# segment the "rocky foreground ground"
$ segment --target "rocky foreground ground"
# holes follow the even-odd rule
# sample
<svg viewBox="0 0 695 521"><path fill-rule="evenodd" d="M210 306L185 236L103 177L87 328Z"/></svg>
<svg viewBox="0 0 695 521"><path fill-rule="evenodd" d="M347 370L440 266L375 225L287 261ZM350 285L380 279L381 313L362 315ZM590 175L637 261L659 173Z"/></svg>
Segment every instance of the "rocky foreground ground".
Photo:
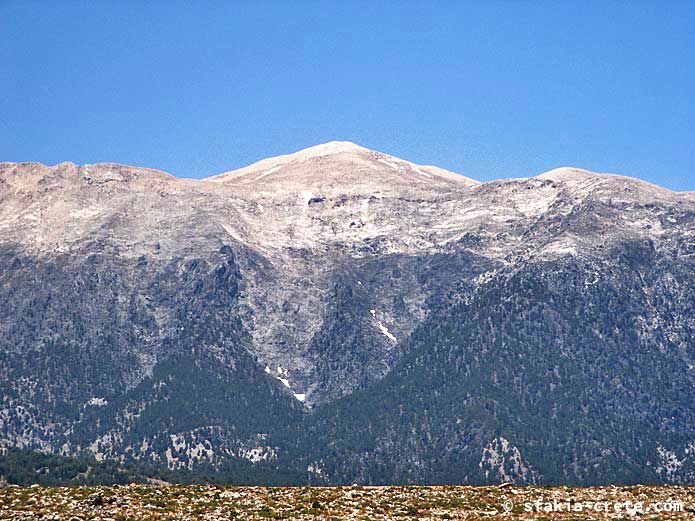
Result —
<svg viewBox="0 0 695 521"><path fill-rule="evenodd" d="M267 488L259 487L180 486L131 485L127 486L66 488L10 487L0 490L0 519L84 520L226 520L231 519L258 520L262 519L333 520L349 519L370 520L417 519L695 519L695 487L660 487L642 486L597 488L475 487L325 487Z"/></svg>

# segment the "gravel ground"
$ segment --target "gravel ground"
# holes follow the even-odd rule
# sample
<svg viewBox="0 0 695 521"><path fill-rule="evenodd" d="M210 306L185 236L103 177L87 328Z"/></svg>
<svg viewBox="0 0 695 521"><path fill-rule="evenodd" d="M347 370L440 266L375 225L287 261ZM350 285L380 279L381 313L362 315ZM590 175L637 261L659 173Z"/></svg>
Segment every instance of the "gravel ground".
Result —
<svg viewBox="0 0 695 521"><path fill-rule="evenodd" d="M298 520L357 519L361 520L424 519L695 519L695 487L662 487L640 486L591 488L485 487L397 487L300 487L292 488L134 485L106 487L44 488L35 485L27 488L11 486L0 490L0 519L83 520L228 520L293 519Z"/></svg>

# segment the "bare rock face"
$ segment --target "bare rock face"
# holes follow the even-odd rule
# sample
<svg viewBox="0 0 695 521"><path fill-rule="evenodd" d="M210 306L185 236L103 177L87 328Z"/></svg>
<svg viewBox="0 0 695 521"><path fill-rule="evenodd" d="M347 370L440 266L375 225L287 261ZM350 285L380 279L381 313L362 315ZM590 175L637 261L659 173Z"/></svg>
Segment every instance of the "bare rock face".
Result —
<svg viewBox="0 0 695 521"><path fill-rule="evenodd" d="M665 446L678 455L693 445L695 418L685 405L695 398L693 336L695 328L695 195L670 191L635 179L563 167L532 178L481 183L436 167L418 165L346 142L331 142L202 180L179 179L158 171L112 164L47 166L34 163L0 163L0 370L3 375L0 420L1 444L73 454L86 450L102 458L153 462L173 468L220 468L234 461L260 468L298 469L307 480L490 481L494 476L538 482L563 477L580 483L630 475L618 470L661 461ZM537 432L529 425L539 393L555 398L548 414L588 414L595 403L622 397L605 411L612 429L598 429L596 416L586 416L581 440L571 446L561 443L562 432ZM642 395L641 387L668 385L663 376L622 364L626 358L681 372L659 403ZM611 447L610 431L633 434L637 417L654 428L637 449ZM555 475L537 448L544 443L565 460ZM645 480L692 475L693 470L663 471L655 464ZM580 403L569 384L596 390ZM525 352L524 372L516 372L508 363ZM612 475L591 469L610 459ZM518 397L520 413L503 409ZM464 470L438 474L437 465ZM334 447L342 439L354 452ZM599 370L584 365L599 359Z"/></svg>

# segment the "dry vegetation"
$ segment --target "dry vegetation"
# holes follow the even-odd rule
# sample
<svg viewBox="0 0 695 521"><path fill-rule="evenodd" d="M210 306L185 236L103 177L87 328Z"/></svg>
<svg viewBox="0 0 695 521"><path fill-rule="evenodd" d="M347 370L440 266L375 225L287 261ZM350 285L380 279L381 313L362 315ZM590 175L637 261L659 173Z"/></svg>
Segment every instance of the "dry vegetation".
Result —
<svg viewBox="0 0 695 521"><path fill-rule="evenodd" d="M291 488L129 485L125 486L65 488L11 487L0 490L0 519L84 520L223 520L236 519L251 520L274 519L313 520L344 519L377 520L402 519L695 519L695 487L654 487L646 486L591 488L477 487L338 487L328 488L304 487ZM549 512L544 511L554 499L566 506L569 500L574 509L581 502L584 512ZM674 501L682 502L683 512L655 512L656 505ZM623 504L630 502L630 509L615 510L615 502ZM587 504L601 503L600 512ZM541 503L540 511L526 512L537 507Z"/></svg>

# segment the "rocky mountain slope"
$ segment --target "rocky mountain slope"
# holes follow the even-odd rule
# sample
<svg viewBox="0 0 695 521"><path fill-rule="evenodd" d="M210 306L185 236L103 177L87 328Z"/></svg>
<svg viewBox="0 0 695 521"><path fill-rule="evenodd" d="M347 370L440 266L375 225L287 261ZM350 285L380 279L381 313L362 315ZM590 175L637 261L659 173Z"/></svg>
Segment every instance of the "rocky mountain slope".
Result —
<svg viewBox="0 0 695 521"><path fill-rule="evenodd" d="M0 163L0 437L1 445L190 469L255 475L266 483L282 474L288 482L526 482L693 481L695 469L695 194L672 192L636 179L564 168L530 178L481 183L435 167L418 165L349 143L335 141L200 181L174 178L162 172L113 164L83 166Z"/></svg>

